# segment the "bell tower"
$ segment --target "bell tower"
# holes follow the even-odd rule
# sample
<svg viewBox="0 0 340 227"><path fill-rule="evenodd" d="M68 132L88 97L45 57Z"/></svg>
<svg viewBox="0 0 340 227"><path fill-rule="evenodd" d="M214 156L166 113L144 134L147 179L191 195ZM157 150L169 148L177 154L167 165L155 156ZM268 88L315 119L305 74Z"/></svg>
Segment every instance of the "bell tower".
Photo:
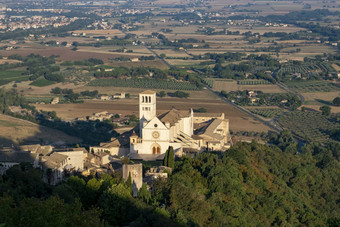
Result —
<svg viewBox="0 0 340 227"><path fill-rule="evenodd" d="M142 135L142 129L144 124L143 123L152 119L156 116L156 92L154 91L148 90L139 94L139 110L140 130L140 135Z"/></svg>

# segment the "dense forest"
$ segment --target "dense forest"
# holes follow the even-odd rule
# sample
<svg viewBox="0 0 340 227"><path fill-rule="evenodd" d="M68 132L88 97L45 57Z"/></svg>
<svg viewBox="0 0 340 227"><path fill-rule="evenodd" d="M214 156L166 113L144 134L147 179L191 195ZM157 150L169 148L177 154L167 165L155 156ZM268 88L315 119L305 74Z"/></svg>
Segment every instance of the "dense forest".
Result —
<svg viewBox="0 0 340 227"><path fill-rule="evenodd" d="M297 226L339 226L340 222L339 216L340 212L339 199L340 191L340 143L323 146L310 144L303 147L301 153L297 153L296 146L290 146L289 134L284 134L273 138L272 142L278 145L263 145L256 143L238 143L225 153L202 153L194 158L186 157L176 160L174 170L169 178L156 181L149 192L145 184L140 190L137 198L132 198L131 181L123 182L119 170L113 175L91 176L87 178L72 176L68 181L56 186L45 185L41 180L41 171L25 165L15 166L0 178L0 193L4 196L0 197L0 223L6 223L6 226L19 226L23 224L31 226L44 226L52 224L58 226L81 224L85 226L131 225L136 226Z"/></svg>

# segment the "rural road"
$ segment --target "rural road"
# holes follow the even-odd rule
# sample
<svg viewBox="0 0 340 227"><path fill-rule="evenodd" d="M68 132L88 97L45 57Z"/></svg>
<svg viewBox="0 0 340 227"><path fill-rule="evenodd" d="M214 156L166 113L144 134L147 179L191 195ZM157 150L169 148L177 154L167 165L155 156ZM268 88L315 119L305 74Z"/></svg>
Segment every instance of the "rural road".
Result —
<svg viewBox="0 0 340 227"><path fill-rule="evenodd" d="M149 50L155 57L159 59L166 65L170 68L172 67L165 59L161 57L153 50L148 46L144 44L140 44ZM127 35L128 33L126 31L122 30L120 30L123 34Z"/></svg>
<svg viewBox="0 0 340 227"><path fill-rule="evenodd" d="M264 124L270 128L277 132L280 132L284 130L276 124L277 117L269 121L266 121L260 118L252 113L246 109L230 101L224 97L223 97L217 92L208 87L206 87L207 89L208 90L217 96L222 100L229 104L230 104L244 113L245 113ZM304 144L303 139L293 134L294 139L295 139L298 144L298 151L301 152L301 149L305 143ZM301 95L302 99L304 98Z"/></svg>
<svg viewBox="0 0 340 227"><path fill-rule="evenodd" d="M224 97L223 97L217 92L208 87L205 88L217 96L223 101L233 106L244 113L245 113L248 115L264 124L277 132L281 132L283 129L277 125L274 121L266 121L257 116L246 109L230 101Z"/></svg>
<svg viewBox="0 0 340 227"><path fill-rule="evenodd" d="M149 47L145 45L144 46L152 53L165 64L170 68L172 67L165 59L160 57L156 52Z"/></svg>
<svg viewBox="0 0 340 227"><path fill-rule="evenodd" d="M285 90L290 93L292 93L298 96L301 102L301 105L304 101L304 97L299 93L293 90L292 90L284 84L280 82L277 82L276 85L278 85L281 89Z"/></svg>

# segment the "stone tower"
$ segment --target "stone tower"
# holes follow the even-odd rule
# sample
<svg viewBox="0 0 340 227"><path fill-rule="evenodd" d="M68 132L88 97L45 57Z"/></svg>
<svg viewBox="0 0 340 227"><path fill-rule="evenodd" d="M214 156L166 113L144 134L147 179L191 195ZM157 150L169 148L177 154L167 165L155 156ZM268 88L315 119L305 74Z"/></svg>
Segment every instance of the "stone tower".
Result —
<svg viewBox="0 0 340 227"><path fill-rule="evenodd" d="M129 175L131 176L131 179L133 194L134 197L137 197L139 189L142 187L143 181L143 171L142 164L140 163L138 164L124 164L122 167L122 176L125 181L128 179Z"/></svg>
<svg viewBox="0 0 340 227"><path fill-rule="evenodd" d="M145 122L152 120L155 116L156 118L156 92L154 91L148 90L139 94L139 109L140 129L140 136L141 134L144 123Z"/></svg>

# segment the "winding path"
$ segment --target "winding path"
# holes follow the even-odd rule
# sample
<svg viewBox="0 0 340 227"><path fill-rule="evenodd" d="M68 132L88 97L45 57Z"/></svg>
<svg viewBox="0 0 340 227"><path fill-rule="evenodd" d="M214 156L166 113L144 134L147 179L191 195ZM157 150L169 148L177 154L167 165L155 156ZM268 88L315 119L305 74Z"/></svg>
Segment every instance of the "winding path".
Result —
<svg viewBox="0 0 340 227"><path fill-rule="evenodd" d="M301 105L304 101L304 97L299 93L298 92L291 89L284 84L280 82L277 82L276 85L277 85L282 89L290 93L294 94L298 96L301 102Z"/></svg>

